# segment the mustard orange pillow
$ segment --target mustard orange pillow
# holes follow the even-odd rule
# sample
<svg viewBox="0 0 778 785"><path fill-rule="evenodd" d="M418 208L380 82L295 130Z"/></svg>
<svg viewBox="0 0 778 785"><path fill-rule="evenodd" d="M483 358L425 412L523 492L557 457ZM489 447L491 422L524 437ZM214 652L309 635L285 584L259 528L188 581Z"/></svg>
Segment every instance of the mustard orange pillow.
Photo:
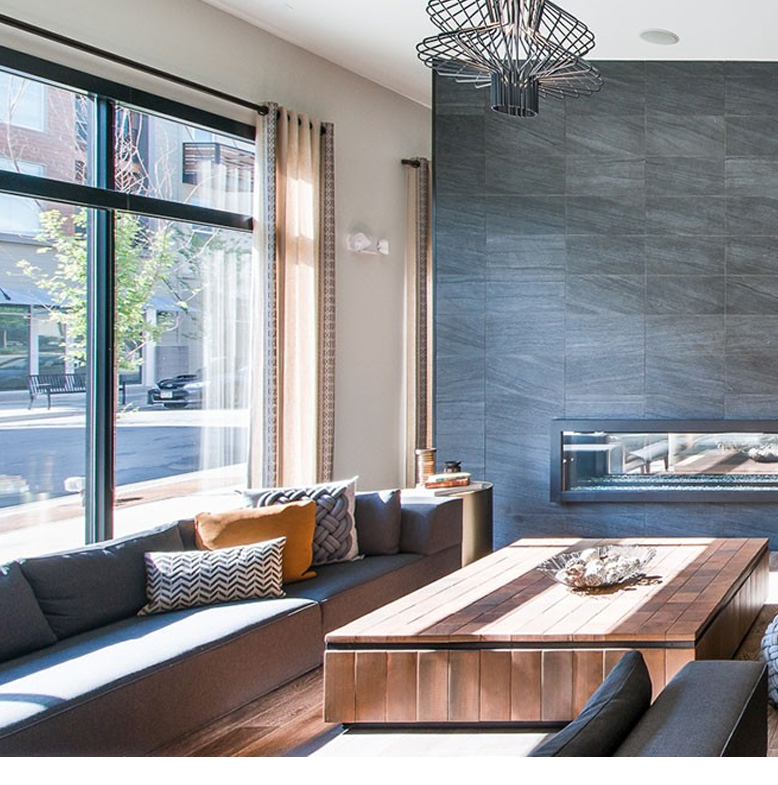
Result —
<svg viewBox="0 0 778 785"><path fill-rule="evenodd" d="M261 508L240 509L221 513L199 513L195 518L195 532L197 547L203 550L215 550L249 544L283 537L287 540L283 550L283 583L290 583L314 577L316 572L310 571L313 555L313 539L316 522L316 503L312 500L302 500L295 502L273 505Z"/></svg>

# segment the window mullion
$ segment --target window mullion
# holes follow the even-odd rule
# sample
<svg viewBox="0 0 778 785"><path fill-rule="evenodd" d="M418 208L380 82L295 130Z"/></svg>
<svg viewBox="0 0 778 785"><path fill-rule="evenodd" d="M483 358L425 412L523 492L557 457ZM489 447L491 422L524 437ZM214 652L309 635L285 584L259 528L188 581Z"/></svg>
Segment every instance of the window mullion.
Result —
<svg viewBox="0 0 778 785"><path fill-rule="evenodd" d="M90 213L90 250L87 273L88 372L90 381L87 399L87 480L90 491L87 495L86 524L87 543L109 539L113 534L113 515L115 483L115 414L116 407L115 362L115 301L114 234L115 214L112 210L96 209ZM115 184L114 151L115 108L112 101L99 97L96 102L96 143L94 147L95 185L99 188L113 189Z"/></svg>

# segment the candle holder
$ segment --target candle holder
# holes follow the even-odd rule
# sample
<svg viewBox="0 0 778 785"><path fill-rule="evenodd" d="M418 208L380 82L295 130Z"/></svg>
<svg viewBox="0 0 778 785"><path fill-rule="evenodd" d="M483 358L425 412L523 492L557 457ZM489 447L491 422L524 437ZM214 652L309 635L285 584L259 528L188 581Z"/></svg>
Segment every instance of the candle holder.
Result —
<svg viewBox="0 0 778 785"><path fill-rule="evenodd" d="M435 473L435 462L436 448L422 448L416 450L416 487L424 487L427 478Z"/></svg>

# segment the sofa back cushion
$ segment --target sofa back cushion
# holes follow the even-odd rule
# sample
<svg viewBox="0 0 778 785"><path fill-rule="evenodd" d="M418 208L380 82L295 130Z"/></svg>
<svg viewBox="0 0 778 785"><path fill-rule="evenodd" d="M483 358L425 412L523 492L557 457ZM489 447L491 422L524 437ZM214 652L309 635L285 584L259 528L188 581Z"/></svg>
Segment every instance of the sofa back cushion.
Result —
<svg viewBox="0 0 778 785"><path fill-rule="evenodd" d="M146 602L146 573L144 556L145 552L182 550L183 545L177 526L173 525L134 536L110 541L67 552L20 560L21 570L32 588L45 618L58 640L135 615Z"/></svg>
<svg viewBox="0 0 778 785"><path fill-rule="evenodd" d="M25 578L18 563L14 562L0 566L0 663L55 643L57 639L45 618L31 587Z"/></svg>
<svg viewBox="0 0 778 785"><path fill-rule="evenodd" d="M612 756L651 704L652 686L646 664L640 652L632 651L626 653L595 692L575 719L558 733L531 753L529 757L585 757Z"/></svg>
<svg viewBox="0 0 778 785"><path fill-rule="evenodd" d="M402 515L400 490L385 490L374 492L362 492L356 494L356 527L360 553L367 556L380 555L391 555L399 553Z"/></svg>

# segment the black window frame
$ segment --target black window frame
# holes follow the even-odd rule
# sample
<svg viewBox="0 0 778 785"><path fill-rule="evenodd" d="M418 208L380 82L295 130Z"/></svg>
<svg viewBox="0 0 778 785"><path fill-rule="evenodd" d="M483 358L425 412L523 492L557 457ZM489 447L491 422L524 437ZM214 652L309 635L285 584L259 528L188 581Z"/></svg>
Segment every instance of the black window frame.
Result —
<svg viewBox="0 0 778 785"><path fill-rule="evenodd" d="M114 182L115 110L117 104L136 110L246 140L254 140L257 127L227 117L6 47L0 46L0 68L65 89L85 93L94 99L95 143L91 145L94 185L85 185L15 172L0 171L0 192L18 196L82 206L90 209L91 246L87 274L87 356L85 541L92 544L113 537L113 516L115 500L115 423L117 410L114 360L115 314L114 229L116 212L123 212L250 233L253 229L253 218L248 215L117 191Z"/></svg>

